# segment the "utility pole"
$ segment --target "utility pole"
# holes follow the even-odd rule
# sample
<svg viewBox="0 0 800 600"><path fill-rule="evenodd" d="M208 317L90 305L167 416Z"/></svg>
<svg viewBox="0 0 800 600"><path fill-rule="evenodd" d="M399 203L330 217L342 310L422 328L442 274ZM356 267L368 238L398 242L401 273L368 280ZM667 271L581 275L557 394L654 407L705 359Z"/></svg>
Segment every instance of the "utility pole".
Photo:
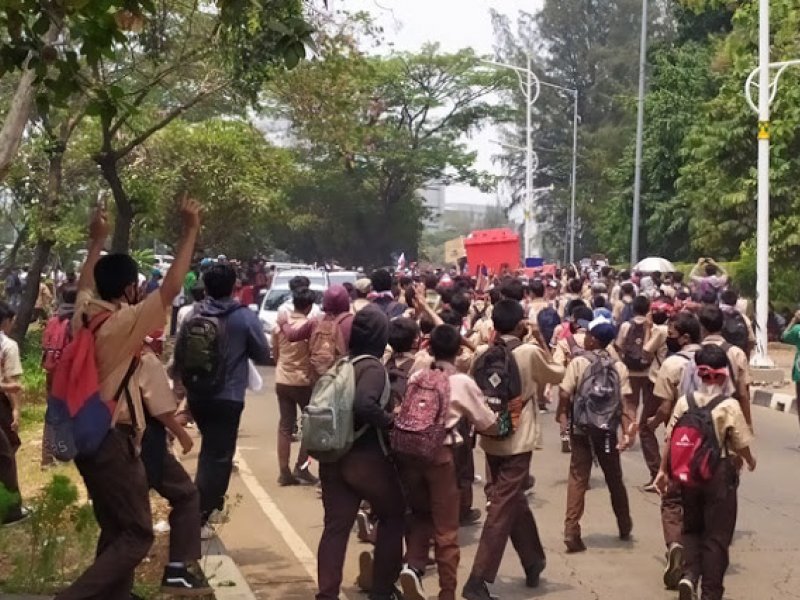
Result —
<svg viewBox="0 0 800 600"><path fill-rule="evenodd" d="M631 264L632 268L638 261L639 245L640 210L641 190L641 179L643 144L644 109L646 74L648 6L648 0L642 0L642 9L641 32L639 67L639 80L637 122L635 163L635 172L633 210L631 228Z"/></svg>

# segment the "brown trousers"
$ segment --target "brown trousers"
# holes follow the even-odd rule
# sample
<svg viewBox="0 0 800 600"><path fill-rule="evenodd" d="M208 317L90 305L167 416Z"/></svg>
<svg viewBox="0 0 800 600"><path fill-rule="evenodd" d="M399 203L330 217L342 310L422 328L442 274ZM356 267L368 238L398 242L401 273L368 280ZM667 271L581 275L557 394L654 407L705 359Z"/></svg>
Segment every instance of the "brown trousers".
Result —
<svg viewBox="0 0 800 600"><path fill-rule="evenodd" d="M338 600L343 574L343 568L348 541L361 503L365 500L370 503L373 515L377 517L377 539L374 553L373 594L389 594L398 578L402 565L402 550L406 505L402 488L394 464L385 456L379 446L367 440L363 445L356 447L336 463L320 463L320 474L324 512L324 528L318 550L318 580L319 590L315 600Z"/></svg>
<svg viewBox="0 0 800 600"><path fill-rule="evenodd" d="M400 461L399 470L410 511L407 521L406 536L406 563L423 573L426 568L431 538L433 538L439 577L440 593L439 600L456 600L457 572L460 556L458 540L459 518L459 493L454 462L454 448L442 447L431 464L423 464L413 461Z"/></svg>
<svg viewBox="0 0 800 600"><path fill-rule="evenodd" d="M648 378L631 378L632 386L634 389L634 396L638 398L636 387L632 385L646 379L646 382L641 382L640 386L641 390L643 406L639 423L641 447L643 456L649 471L651 479L654 479L660 469L661 457L659 443L655 432L647 426L647 420L656 415L660 407L660 401L653 395L654 385Z"/></svg>
<svg viewBox="0 0 800 600"><path fill-rule="evenodd" d="M276 391L279 407L279 419L277 449L279 467L282 472L288 471L290 458L292 437L297 420L297 409L303 410L309 403L312 391L311 386L293 386L282 384L276 384ZM296 463L298 467L304 465L308 459L308 455L301 444Z"/></svg>
<svg viewBox="0 0 800 600"><path fill-rule="evenodd" d="M495 581L506 546L509 539L518 555L524 569L536 566L544 568L546 559L535 520L524 492L529 474L532 452L509 456L486 455L487 464L492 480L490 503L471 574L487 582L491 583Z"/></svg>
<svg viewBox="0 0 800 600"><path fill-rule="evenodd" d="M729 548L733 538L737 516L737 503L738 473L732 461L726 458L718 468L711 481L701 487L691 489L683 487L684 525L683 541L685 574L695 580L702 579L703 600L722 600L724 591L723 578L729 564Z"/></svg>
<svg viewBox="0 0 800 600"><path fill-rule="evenodd" d="M191 478L183 467L172 454L166 453L164 459L160 481L156 482L152 486L155 491L169 502L171 509L169 517L170 531L170 541L169 562L189 562L198 560L202 557L200 536L201 522L199 493Z"/></svg>
<svg viewBox="0 0 800 600"><path fill-rule="evenodd" d="M565 538L579 538L581 534L580 521L585 509L585 494L587 490L593 463L593 456L597 457L598 462L604 474L611 499L612 507L617 519L618 527L621 533L629 532L632 526L627 493L623 482L619 451L616 448L617 441L616 436L604 434L590 436L573 434L570 439L572 448L567 492L567 505L565 523Z"/></svg>
<svg viewBox="0 0 800 600"><path fill-rule="evenodd" d="M82 476L93 503L94 513L100 529L100 534L95 561L70 587L56 596L56 600L130 600L135 568L146 556L153 542L153 536L147 479L142 462L136 454L129 434L117 428L110 432L96 454L90 458L76 459L75 463Z"/></svg>
<svg viewBox="0 0 800 600"><path fill-rule="evenodd" d="M682 543L683 521L683 508L681 487L677 483L670 481L667 491L661 498L661 512L662 526L665 543L668 547L674 543Z"/></svg>
<svg viewBox="0 0 800 600"><path fill-rule="evenodd" d="M456 427L464 442L456 446L452 450L459 493L460 517L466 516L472 508L473 502L473 488L475 477L474 455L475 435L468 420L462 419Z"/></svg>
<svg viewBox="0 0 800 600"><path fill-rule="evenodd" d="M16 457L16 453L21 444L20 439L16 432L11 429L12 416L10 402L4 395L0 395L0 483L7 491L19 495L19 490ZM6 515L0 514L0 519L11 519L18 516L22 506L19 501L9 508Z"/></svg>

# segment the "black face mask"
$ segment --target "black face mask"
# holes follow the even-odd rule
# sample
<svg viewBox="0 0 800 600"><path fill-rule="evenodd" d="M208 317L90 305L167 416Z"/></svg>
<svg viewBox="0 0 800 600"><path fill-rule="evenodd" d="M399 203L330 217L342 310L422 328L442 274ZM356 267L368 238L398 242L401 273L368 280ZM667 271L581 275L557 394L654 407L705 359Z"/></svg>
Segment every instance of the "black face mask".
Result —
<svg viewBox="0 0 800 600"><path fill-rule="evenodd" d="M668 351L673 354L678 352L682 349L682 345L681 345L678 337L667 337L666 344Z"/></svg>

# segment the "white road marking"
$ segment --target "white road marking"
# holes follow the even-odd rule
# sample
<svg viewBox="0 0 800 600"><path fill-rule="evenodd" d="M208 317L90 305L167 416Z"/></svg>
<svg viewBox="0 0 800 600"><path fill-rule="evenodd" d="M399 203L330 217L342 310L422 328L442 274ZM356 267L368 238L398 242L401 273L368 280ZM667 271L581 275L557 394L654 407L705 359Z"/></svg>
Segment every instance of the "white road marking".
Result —
<svg viewBox="0 0 800 600"><path fill-rule="evenodd" d="M239 450L237 450L235 458L238 465L238 474L241 479L265 515L282 537L289 548L302 566L315 583L317 582L317 561L316 556L292 526L283 513L255 476ZM348 600L347 596L341 591L339 597L343 600Z"/></svg>

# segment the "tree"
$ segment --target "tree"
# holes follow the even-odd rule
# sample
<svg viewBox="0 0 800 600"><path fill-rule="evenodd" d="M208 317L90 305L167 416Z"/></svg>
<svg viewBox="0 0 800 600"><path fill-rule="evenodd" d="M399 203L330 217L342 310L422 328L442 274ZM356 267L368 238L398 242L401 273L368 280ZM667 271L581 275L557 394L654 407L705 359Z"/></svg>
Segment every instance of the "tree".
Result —
<svg viewBox="0 0 800 600"><path fill-rule="evenodd" d="M441 180L481 184L487 180L473 169L474 154L467 150L462 138L492 118L497 112L487 97L502 84L501 75L476 68L479 59L470 49L443 55L436 45L427 45L418 53L400 53L385 57L369 57L360 50L353 28L363 23L357 21L341 30L321 34L317 44L321 54L269 87L278 112L290 120L299 150L328 194L332 184L341 185L354 200L345 208L341 203L330 207L332 218L352 210L363 224L350 244L365 246L375 262L388 261L393 252L415 253L419 242L421 209L417 191L427 182ZM314 254L320 247L304 257L310 259L331 258ZM301 185L302 194L311 195L310 188ZM317 222L310 217L305 223L310 226Z"/></svg>

